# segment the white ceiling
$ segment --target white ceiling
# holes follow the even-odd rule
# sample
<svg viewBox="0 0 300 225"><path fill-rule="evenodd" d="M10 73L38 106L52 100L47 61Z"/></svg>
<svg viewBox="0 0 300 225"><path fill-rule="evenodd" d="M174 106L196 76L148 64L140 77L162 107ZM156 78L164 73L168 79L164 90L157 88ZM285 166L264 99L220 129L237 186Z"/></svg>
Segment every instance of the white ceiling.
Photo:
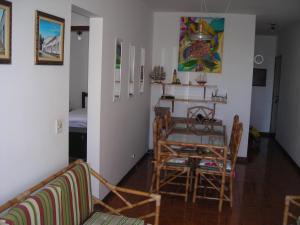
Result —
<svg viewBox="0 0 300 225"><path fill-rule="evenodd" d="M140 0L143 1L150 7L155 11L169 11L192 12L200 12L202 11L216 13L224 13L229 2L231 2L228 12L229 13L254 14L257 15L257 34L276 34L277 31L271 33L270 24L273 23L277 24L277 28L280 29L289 24L300 20L300 0L206 0L207 11L201 9L201 4L202 0Z"/></svg>

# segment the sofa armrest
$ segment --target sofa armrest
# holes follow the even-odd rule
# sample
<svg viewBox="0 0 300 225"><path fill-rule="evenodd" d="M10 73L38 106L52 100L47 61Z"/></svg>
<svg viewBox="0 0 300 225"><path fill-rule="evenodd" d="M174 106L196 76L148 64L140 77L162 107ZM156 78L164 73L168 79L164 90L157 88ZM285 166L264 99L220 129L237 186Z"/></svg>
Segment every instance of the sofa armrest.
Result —
<svg viewBox="0 0 300 225"><path fill-rule="evenodd" d="M161 200L161 196L157 194L150 193L136 190L127 188L119 187L109 183L109 182L94 170L90 167L91 175L93 176L101 183L105 186L122 201L125 205L124 207L118 208L114 208L112 207L95 197L94 198L94 202L101 205L111 212L112 213L117 215L121 215L121 213L127 210L142 206L150 203L155 202L155 209L153 212L139 217L140 219L144 219L152 217L154 217L154 225L158 225L159 223L160 205ZM122 193L138 196L144 197L145 199L141 201L133 203L131 202L122 195Z"/></svg>

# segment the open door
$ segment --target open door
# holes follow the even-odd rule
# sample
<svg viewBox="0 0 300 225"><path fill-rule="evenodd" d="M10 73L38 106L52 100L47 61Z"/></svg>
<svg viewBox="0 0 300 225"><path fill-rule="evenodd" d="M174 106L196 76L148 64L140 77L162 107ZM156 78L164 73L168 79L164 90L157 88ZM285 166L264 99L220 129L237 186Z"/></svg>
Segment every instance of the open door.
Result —
<svg viewBox="0 0 300 225"><path fill-rule="evenodd" d="M282 56L280 55L281 56L276 56L275 60L274 79L273 93L272 102L272 110L270 128L270 133L275 134L276 132L277 119L278 111L279 100L280 88L281 70Z"/></svg>

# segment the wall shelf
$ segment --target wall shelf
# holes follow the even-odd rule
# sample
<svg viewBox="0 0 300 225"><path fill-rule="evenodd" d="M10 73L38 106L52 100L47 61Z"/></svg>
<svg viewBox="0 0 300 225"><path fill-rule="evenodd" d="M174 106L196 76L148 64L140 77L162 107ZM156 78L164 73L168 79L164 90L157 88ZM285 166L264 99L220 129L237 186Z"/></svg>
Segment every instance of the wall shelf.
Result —
<svg viewBox="0 0 300 225"><path fill-rule="evenodd" d="M203 99L194 99L178 98L173 98L175 99L161 97L160 100L166 101L183 102L189 102L202 103L206 103L223 104L227 104L227 101L223 100L219 100Z"/></svg>
<svg viewBox="0 0 300 225"><path fill-rule="evenodd" d="M211 98L206 98L206 89L209 88L213 89L217 89L219 87L216 85L212 85L204 84L206 85L192 84L175 84L171 83L155 82L151 82L152 85L161 85L163 90L163 94L159 99L158 105L160 101L168 101L172 103L172 112L174 112L174 110L175 102L179 102L196 103L202 103L209 104L209 103L213 104L214 109L215 111L216 105L217 104L227 104L227 97L225 98L217 97L213 99ZM202 88L203 90L203 97L201 98L194 97L194 98L190 96L174 96L174 98L167 98L163 96L167 96L169 95L165 93L165 88L166 86L183 87Z"/></svg>
<svg viewBox="0 0 300 225"><path fill-rule="evenodd" d="M184 87L190 87L205 88L218 88L218 86L216 85L207 85L191 84L181 84L165 83L151 82L152 85L162 85L169 86Z"/></svg>

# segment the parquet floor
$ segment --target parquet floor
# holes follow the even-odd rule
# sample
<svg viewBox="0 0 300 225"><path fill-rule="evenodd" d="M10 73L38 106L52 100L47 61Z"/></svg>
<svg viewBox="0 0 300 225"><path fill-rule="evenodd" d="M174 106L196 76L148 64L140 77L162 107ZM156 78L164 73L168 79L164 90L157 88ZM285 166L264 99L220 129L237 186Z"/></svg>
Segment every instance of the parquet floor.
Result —
<svg viewBox="0 0 300 225"><path fill-rule="evenodd" d="M162 201L160 221L160 225L281 225L283 216L284 198L286 194L296 194L300 195L300 180L299 169L294 165L276 142L272 138L264 137L261 141L259 150L249 150L248 163L237 165L234 189L234 197L233 208L230 208L229 204L225 202L222 213L217 213L217 208L218 202L209 200L198 200L197 203L192 203L191 198L186 204L182 197L162 196ZM151 162L151 156L146 156L130 173L122 182L121 186L147 191L149 190L150 184L152 167ZM114 202L113 197L108 200Z"/></svg>

